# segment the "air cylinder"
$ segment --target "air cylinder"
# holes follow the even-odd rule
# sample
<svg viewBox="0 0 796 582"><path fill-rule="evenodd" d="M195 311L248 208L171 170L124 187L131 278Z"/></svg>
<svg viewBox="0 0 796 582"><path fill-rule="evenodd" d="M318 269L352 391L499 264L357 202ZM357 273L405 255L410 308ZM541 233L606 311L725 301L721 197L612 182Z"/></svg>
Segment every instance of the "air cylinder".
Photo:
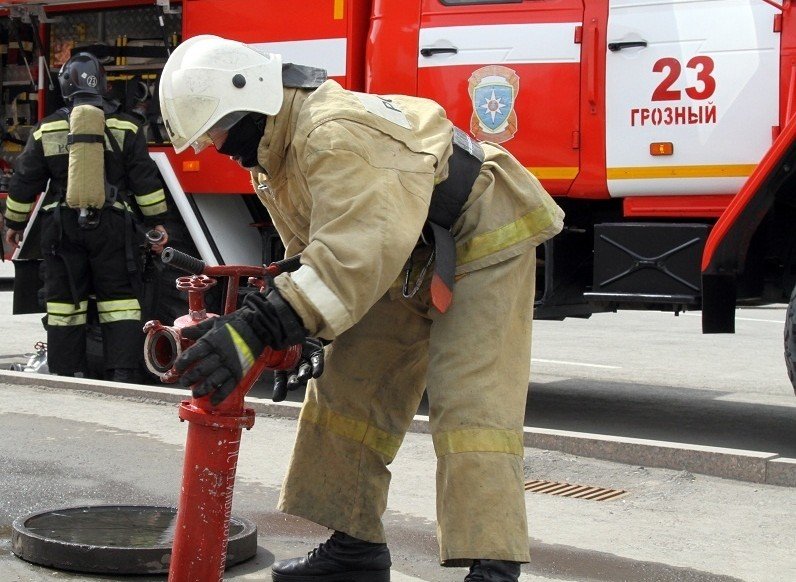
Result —
<svg viewBox="0 0 796 582"><path fill-rule="evenodd" d="M70 208L101 209L105 202L105 176L104 165L105 117L103 109L86 104L76 106L72 109L69 120L70 131L67 144L69 154L67 182L66 203Z"/></svg>

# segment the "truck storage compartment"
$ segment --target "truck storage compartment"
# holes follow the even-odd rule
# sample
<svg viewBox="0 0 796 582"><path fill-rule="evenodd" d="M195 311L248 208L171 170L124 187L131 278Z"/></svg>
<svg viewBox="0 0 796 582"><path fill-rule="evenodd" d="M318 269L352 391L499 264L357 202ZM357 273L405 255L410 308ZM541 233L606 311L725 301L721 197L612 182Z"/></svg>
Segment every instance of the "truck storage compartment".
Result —
<svg viewBox="0 0 796 582"><path fill-rule="evenodd" d="M701 299L700 278L700 264L703 250L710 226L705 224L614 223L595 224L594 235L594 271L592 291L585 294L590 301L604 302L693 306L699 304Z"/></svg>

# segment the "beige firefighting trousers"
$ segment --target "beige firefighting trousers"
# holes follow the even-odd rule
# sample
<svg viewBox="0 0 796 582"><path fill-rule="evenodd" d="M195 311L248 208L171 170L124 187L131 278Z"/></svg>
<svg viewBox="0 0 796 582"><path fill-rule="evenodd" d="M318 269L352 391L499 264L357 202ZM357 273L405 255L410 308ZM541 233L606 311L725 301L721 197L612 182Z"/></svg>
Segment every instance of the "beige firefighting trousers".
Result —
<svg viewBox="0 0 796 582"><path fill-rule="evenodd" d="M437 459L437 519L441 563L456 566L462 560L483 558L525 562L530 559L523 482L523 422L529 377L532 313L534 290L535 250L465 275L456 282L454 303L444 316L429 307L428 283L414 299L402 299L399 286L394 286L366 315L328 347L325 374L310 384L300 418L297 441L278 507L283 511L369 541L386 541L381 517L386 508L390 478L389 465L398 450L426 387L430 406L430 422Z"/></svg>

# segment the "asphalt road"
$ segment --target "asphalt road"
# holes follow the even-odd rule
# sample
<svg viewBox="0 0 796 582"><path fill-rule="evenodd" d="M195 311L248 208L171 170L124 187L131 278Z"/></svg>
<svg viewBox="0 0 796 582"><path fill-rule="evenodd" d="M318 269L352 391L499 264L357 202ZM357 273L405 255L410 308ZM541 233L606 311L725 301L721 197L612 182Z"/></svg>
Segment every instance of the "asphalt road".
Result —
<svg viewBox="0 0 796 582"><path fill-rule="evenodd" d="M680 314L653 312L626 312L596 315L587 320L535 321L531 383L525 421L531 426L773 452L796 458L796 397L785 370L783 351L784 306L737 309L736 334L702 335L699 312Z"/></svg>
<svg viewBox="0 0 796 582"><path fill-rule="evenodd" d="M550 321L536 321L533 351L537 380L547 382L570 378L630 383L671 388L675 387L720 392L746 393L758 397L770 396L774 398L794 395L785 369L783 351L783 335L786 305L737 308L736 313L736 334L701 334L701 312L687 312L676 316L671 313L645 311L596 314L588 319L568 319L562 322Z"/></svg>
<svg viewBox="0 0 796 582"><path fill-rule="evenodd" d="M525 478L625 490L627 495L611 501L592 501L530 492L526 495L532 563L524 566L521 582L553 581L604 582L782 582L795 579L796 499L792 488L728 480L680 471L624 465L531 448L525 448ZM48 509L98 504L175 505L179 491L186 426L178 422L175 407L151 399L110 397L105 394L68 389L35 387L35 376L29 385L0 384L0 538L0 581L5 582L92 582L122 580L116 577L64 573L24 563L10 553L10 526L14 517ZM258 553L254 559L228 571L225 580L261 582L270 579L269 569L274 560L301 555L328 537L328 530L276 512L275 506L295 434L295 420L259 415L253 429L243 434L232 512L258 524ZM390 468L393 476L385 524L393 561L393 582L462 582L466 570L438 567L435 537L435 456L430 435L410 433ZM134 580L154 582L165 578L143 577Z"/></svg>

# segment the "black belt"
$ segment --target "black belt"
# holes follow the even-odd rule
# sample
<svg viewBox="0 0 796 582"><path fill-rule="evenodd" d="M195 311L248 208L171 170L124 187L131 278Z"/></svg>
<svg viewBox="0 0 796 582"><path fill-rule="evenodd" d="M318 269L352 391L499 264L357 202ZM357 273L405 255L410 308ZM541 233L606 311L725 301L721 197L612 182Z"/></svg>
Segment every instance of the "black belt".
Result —
<svg viewBox="0 0 796 582"><path fill-rule="evenodd" d="M418 290L427 266L434 261L434 271L431 284L431 303L439 311L444 314L451 304L455 278L456 256L455 242L450 230L458 219L480 172L484 157L483 150L479 144L463 131L454 127L453 140L453 151L448 160L448 178L436 185L431 197L428 217L422 233L422 241L435 247L428 262L419 275L414 289L409 292L409 281L411 273L411 257L407 266L403 293L405 297L412 297Z"/></svg>

